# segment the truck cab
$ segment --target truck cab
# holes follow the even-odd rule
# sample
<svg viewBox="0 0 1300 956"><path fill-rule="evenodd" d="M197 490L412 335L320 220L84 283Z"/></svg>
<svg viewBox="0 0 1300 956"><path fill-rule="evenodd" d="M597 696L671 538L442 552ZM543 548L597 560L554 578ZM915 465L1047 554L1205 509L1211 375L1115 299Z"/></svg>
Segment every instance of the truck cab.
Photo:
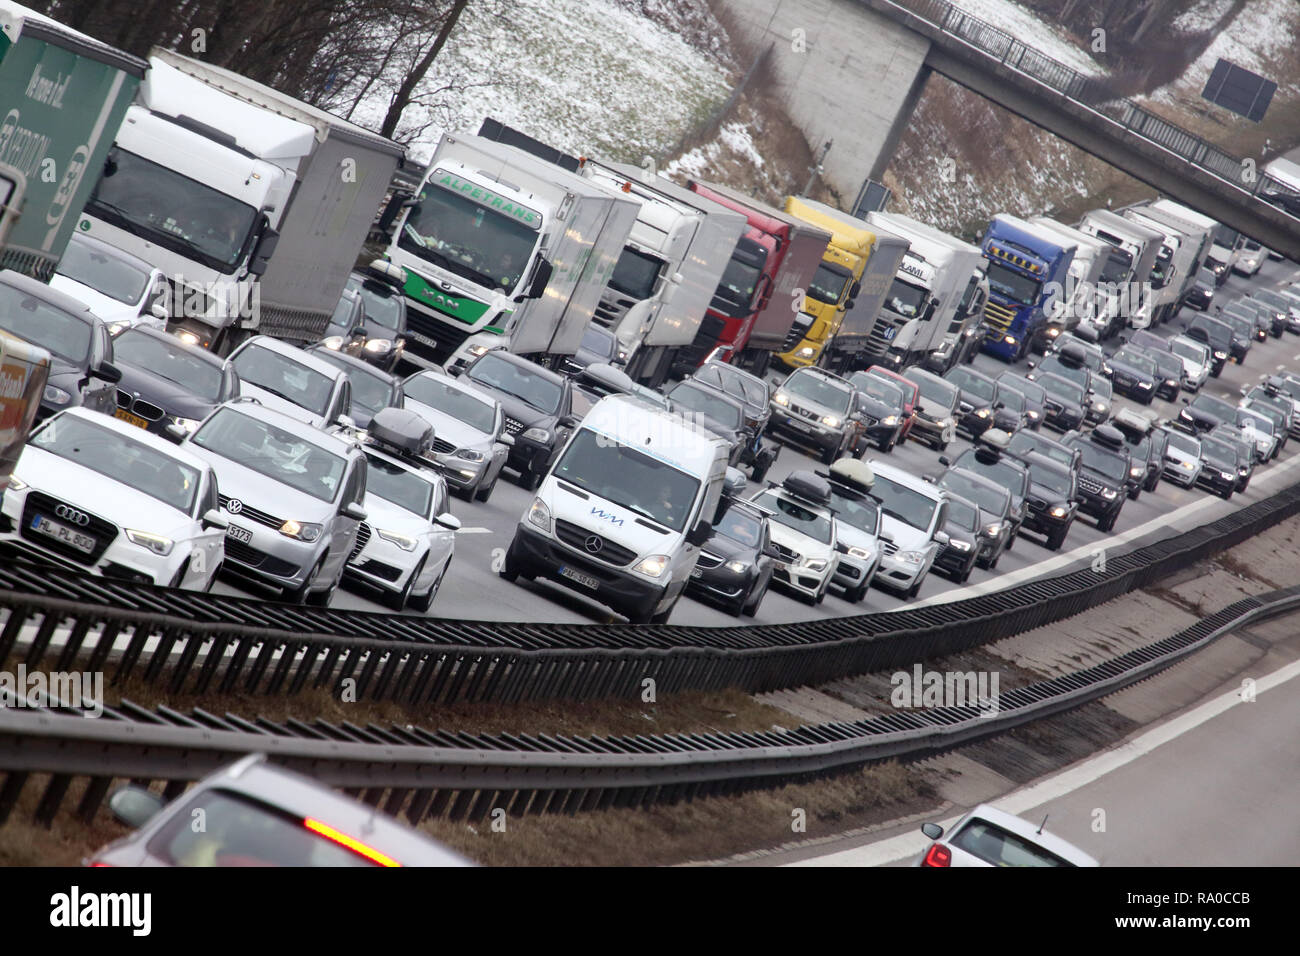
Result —
<svg viewBox="0 0 1300 956"><path fill-rule="evenodd" d="M1062 293L1076 246L1046 235L1024 220L1003 214L993 218L986 232L982 247L986 259L990 289L989 301L985 311L986 334L984 350L1007 361L1020 360L1032 346L1046 349L1048 320L1066 307Z"/></svg>

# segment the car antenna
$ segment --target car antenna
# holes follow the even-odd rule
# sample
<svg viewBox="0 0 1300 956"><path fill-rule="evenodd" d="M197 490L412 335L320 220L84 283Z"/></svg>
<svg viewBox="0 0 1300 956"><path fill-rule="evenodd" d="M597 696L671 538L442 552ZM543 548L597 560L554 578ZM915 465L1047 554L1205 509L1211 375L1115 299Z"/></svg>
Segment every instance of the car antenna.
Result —
<svg viewBox="0 0 1300 956"><path fill-rule="evenodd" d="M1049 815L1050 814L1045 814L1043 819L1036 833L1041 836Z"/></svg>

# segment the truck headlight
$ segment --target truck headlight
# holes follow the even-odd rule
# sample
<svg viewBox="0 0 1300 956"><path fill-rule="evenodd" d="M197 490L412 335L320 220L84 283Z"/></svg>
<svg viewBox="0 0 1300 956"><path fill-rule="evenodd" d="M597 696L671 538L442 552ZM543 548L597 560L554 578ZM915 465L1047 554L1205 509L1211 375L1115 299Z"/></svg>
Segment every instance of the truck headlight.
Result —
<svg viewBox="0 0 1300 956"><path fill-rule="evenodd" d="M10 478L8 488L14 491L22 491L28 489L28 484L16 475L12 475Z"/></svg>
<svg viewBox="0 0 1300 956"><path fill-rule="evenodd" d="M393 347L393 343L387 339L368 339L364 347L365 351L378 355L383 355L389 353Z"/></svg>
<svg viewBox="0 0 1300 956"><path fill-rule="evenodd" d="M417 544L416 538L398 532L380 529L375 529L379 537L397 546L404 551L410 552L414 550Z"/></svg>
<svg viewBox="0 0 1300 956"><path fill-rule="evenodd" d="M67 405L71 400L71 394L65 390L52 385L46 385L43 394L44 400L55 405Z"/></svg>
<svg viewBox="0 0 1300 956"><path fill-rule="evenodd" d="M490 346L481 343L472 345L467 348L467 353L470 357L475 358L482 356L492 349Z"/></svg>
<svg viewBox="0 0 1300 956"><path fill-rule="evenodd" d="M1017 343L1017 339L1011 335L1006 335L1003 340L1005 344L1011 345L1015 345Z"/></svg>
<svg viewBox="0 0 1300 956"><path fill-rule="evenodd" d="M664 555L651 555L642 560L635 568L636 571L651 577L657 578L663 575L667 567L669 560L668 556Z"/></svg>
<svg viewBox="0 0 1300 956"><path fill-rule="evenodd" d="M811 360L816 355L816 349L810 346L806 346L798 349L795 354L796 358L807 360Z"/></svg>
<svg viewBox="0 0 1300 956"><path fill-rule="evenodd" d="M540 427L533 427L524 431L522 435L523 439L542 444L549 444L551 440L551 434L547 429Z"/></svg>
<svg viewBox="0 0 1300 956"><path fill-rule="evenodd" d="M289 519L284 522L279 529L281 534L309 543L314 542L319 538L322 532L322 525L316 523L304 522Z"/></svg>
<svg viewBox="0 0 1300 956"><path fill-rule="evenodd" d="M539 498L535 498L526 516L529 523L547 533L551 531L551 513L547 505Z"/></svg>
<svg viewBox="0 0 1300 956"><path fill-rule="evenodd" d="M169 555L173 547L173 540L167 537L140 530L124 529L126 536L132 543L147 549L156 554L163 556Z"/></svg>

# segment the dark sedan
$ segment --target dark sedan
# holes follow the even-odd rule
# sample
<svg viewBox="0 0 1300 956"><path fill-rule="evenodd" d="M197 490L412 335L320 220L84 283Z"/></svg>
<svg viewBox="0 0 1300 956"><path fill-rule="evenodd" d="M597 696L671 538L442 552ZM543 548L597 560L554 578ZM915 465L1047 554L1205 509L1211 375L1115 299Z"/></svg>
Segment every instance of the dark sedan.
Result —
<svg viewBox="0 0 1300 956"><path fill-rule="evenodd" d="M1024 396L1024 410L1027 424L1034 430L1039 429L1045 417L1045 404L1046 396L1041 384L1013 371L1009 370L1001 373L997 380L1000 387L1009 387Z"/></svg>
<svg viewBox="0 0 1300 956"><path fill-rule="evenodd" d="M1197 435L1210 431L1214 427L1224 424L1235 425L1237 407L1231 403L1205 393L1197 395L1180 411L1176 422L1179 427L1188 432Z"/></svg>
<svg viewBox="0 0 1300 956"><path fill-rule="evenodd" d="M939 478L936 484L950 493L968 499L978 507L980 515L979 521L977 562L981 568L994 569L1013 538L1015 529L1011 515L1012 501L1007 489L991 479L961 467L950 467Z"/></svg>
<svg viewBox="0 0 1300 956"><path fill-rule="evenodd" d="M952 467L965 469L982 476L1008 491L1011 497L1010 519L1012 523L1007 544L1007 551L1014 547L1016 536L1025 519L1026 504L1029 490L1029 477L1026 465L1009 454L1002 454L998 449L983 445L977 445L964 452L952 462Z"/></svg>
<svg viewBox="0 0 1300 956"><path fill-rule="evenodd" d="M957 428L959 432L964 432L972 438L976 438L993 425L997 391L997 385L994 379L970 367L958 365L943 377L958 389L959 396Z"/></svg>
<svg viewBox="0 0 1300 956"><path fill-rule="evenodd" d="M1047 373L1040 376L1036 381L1043 386L1045 393L1044 411L1046 424L1051 428L1061 432L1066 432L1080 427L1085 419L1085 405L1087 398L1084 388L1076 383L1053 374Z"/></svg>
<svg viewBox="0 0 1300 956"><path fill-rule="evenodd" d="M1208 489L1225 501L1236 491L1239 477L1238 465L1239 461L1236 449L1227 443L1206 435L1200 439L1202 468L1196 484Z"/></svg>
<svg viewBox="0 0 1300 956"><path fill-rule="evenodd" d="M875 375L860 372L852 375L849 380L858 393L857 408L862 414L865 428L862 437L875 443L880 450L887 453L892 451L902 436L908 417L905 411L906 402L903 388L897 383Z"/></svg>
<svg viewBox="0 0 1300 956"><path fill-rule="evenodd" d="M1026 516L1020 532L1032 531L1046 536L1046 547L1053 551L1059 551L1078 512L1078 498L1075 473L1068 467L1042 455L1032 453L1024 460L1029 469L1030 483Z"/></svg>
<svg viewBox="0 0 1300 956"><path fill-rule="evenodd" d="M769 538L767 517L763 512L745 502L729 499L724 504L725 510L713 527L710 536L703 546L687 587L687 593L694 597L724 606L735 616L754 616L770 586L775 552Z"/></svg>
<svg viewBox="0 0 1300 956"><path fill-rule="evenodd" d="M1108 360L1112 371L1111 380L1115 391L1144 404L1150 404L1155 396L1160 378L1155 361L1135 346L1124 345Z"/></svg>
<svg viewBox="0 0 1300 956"><path fill-rule="evenodd" d="M347 375L351 390L351 407L350 416L359 428L367 428L374 415L383 408L403 406L403 394L401 380L378 368L361 358L333 350L323 344L318 344L305 349L320 359L338 368Z"/></svg>
<svg viewBox="0 0 1300 956"><path fill-rule="evenodd" d="M672 410L696 419L705 428L729 443L728 464L734 466L738 461L746 441L745 426L746 417L743 405L721 391L691 380L686 380L679 383L668 392L666 397Z"/></svg>
<svg viewBox="0 0 1300 956"><path fill-rule="evenodd" d="M1177 400L1181 393L1184 366L1182 360L1171 352L1160 349L1133 345L1155 363L1158 375L1156 391L1157 396L1170 401Z"/></svg>
<svg viewBox="0 0 1300 956"><path fill-rule="evenodd" d="M185 344L177 337L146 326L138 326L122 331L114 341L115 358L122 375L118 384L117 417L173 441L193 432L207 415L219 405L238 396L241 390L238 376L231 364L206 349Z"/></svg>

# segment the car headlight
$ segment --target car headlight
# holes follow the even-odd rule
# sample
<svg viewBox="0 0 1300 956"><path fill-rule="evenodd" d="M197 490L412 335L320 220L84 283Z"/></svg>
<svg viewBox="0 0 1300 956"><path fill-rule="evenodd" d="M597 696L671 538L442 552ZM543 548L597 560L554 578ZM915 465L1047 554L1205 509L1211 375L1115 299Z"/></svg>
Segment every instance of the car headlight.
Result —
<svg viewBox="0 0 1300 956"><path fill-rule="evenodd" d="M127 320L119 320L112 323L108 326L108 331L111 337L115 337L127 329L131 327L131 322Z"/></svg>
<svg viewBox="0 0 1300 956"><path fill-rule="evenodd" d="M837 417L832 415L822 416L821 423L829 427L835 428L840 426L842 420Z"/></svg>
<svg viewBox="0 0 1300 956"><path fill-rule="evenodd" d="M71 402L72 395L65 390L52 385L46 385L44 391L44 400L56 405L65 405Z"/></svg>
<svg viewBox="0 0 1300 956"><path fill-rule="evenodd" d="M743 562L734 560L726 562L725 567L734 573L741 574L747 572L748 566Z"/></svg>
<svg viewBox="0 0 1300 956"><path fill-rule="evenodd" d="M850 547L847 552L852 556L863 560L867 560L871 557L871 553L867 549L856 547Z"/></svg>
<svg viewBox="0 0 1300 956"><path fill-rule="evenodd" d="M1137 387L1144 390L1149 390L1153 388L1154 384L1146 381L1142 381L1137 383Z"/></svg>
<svg viewBox="0 0 1300 956"><path fill-rule="evenodd" d="M1027 413L1028 417L1032 420L1036 420L1040 417L1038 411L1030 409Z"/></svg>
<svg viewBox="0 0 1300 956"><path fill-rule="evenodd" d="M1001 534L1002 524L999 522L995 522L984 526L981 533L989 537L995 537Z"/></svg>
<svg viewBox="0 0 1300 956"><path fill-rule="evenodd" d="M398 532L380 529L376 529L376 533L383 539L397 546L403 550L409 552L414 550L417 544L417 540L410 536Z"/></svg>
<svg viewBox="0 0 1300 956"><path fill-rule="evenodd" d="M547 505L539 498L535 498L527 514L527 521L545 532L549 533L551 528L551 513Z"/></svg>
<svg viewBox="0 0 1300 956"><path fill-rule="evenodd" d="M1104 413L1106 409L1105 403L1098 401L1093 403L1093 408L1095 412L1100 413Z"/></svg>
<svg viewBox="0 0 1300 956"><path fill-rule="evenodd" d="M322 525L315 523L303 522L290 519L285 521L279 529L281 534L309 543L316 541L320 536L323 530Z"/></svg>
<svg viewBox="0 0 1300 956"><path fill-rule="evenodd" d="M899 417L895 415L889 415L882 419L880 423L885 426L891 427L897 425L899 422Z"/></svg>
<svg viewBox="0 0 1300 956"><path fill-rule="evenodd" d="M1101 492L1102 497L1107 500L1114 500L1118 495L1118 491L1104 487Z"/></svg>
<svg viewBox="0 0 1300 956"><path fill-rule="evenodd" d="M981 418L988 418L992 415L990 409L986 408L983 408L976 410L975 415Z"/></svg>
<svg viewBox="0 0 1300 956"><path fill-rule="evenodd" d="M1107 363L1103 363L1101 366L1101 370L1103 375L1108 377L1113 375L1113 370L1111 366Z"/></svg>
<svg viewBox="0 0 1300 956"><path fill-rule="evenodd" d="M955 539L950 539L950 546L956 550L964 552L969 551L971 547L970 543L963 540Z"/></svg>
<svg viewBox="0 0 1300 956"><path fill-rule="evenodd" d="M365 351L378 355L383 355L389 353L393 347L393 343L387 339L368 339L364 346Z"/></svg>
<svg viewBox="0 0 1300 956"><path fill-rule="evenodd" d="M1240 477L1246 477L1249 473L1249 468L1245 466L1240 466L1238 470Z"/></svg>
<svg viewBox="0 0 1300 956"><path fill-rule="evenodd" d="M169 422L181 428L188 434L192 434L198 427L201 423L201 420L186 418L179 416L169 416Z"/></svg>
<svg viewBox="0 0 1300 956"><path fill-rule="evenodd" d="M805 557L802 563L803 567L811 571L819 572L825 570L829 563L827 559L814 557Z"/></svg>
<svg viewBox="0 0 1300 956"><path fill-rule="evenodd" d="M662 576L668 566L669 560L668 556L664 555L651 555L642 560L635 568L637 572L656 578Z"/></svg>
<svg viewBox="0 0 1300 956"><path fill-rule="evenodd" d="M15 475L11 475L9 482L8 489L15 491L22 491L28 488L27 483Z"/></svg>
<svg viewBox="0 0 1300 956"><path fill-rule="evenodd" d="M1050 509L1050 513L1052 517L1060 518L1065 517L1068 512L1067 508L1058 505Z"/></svg>
<svg viewBox="0 0 1300 956"><path fill-rule="evenodd" d="M124 529L127 537L132 543L149 550L156 554L164 556L169 555L173 547L173 540L167 537L140 530Z"/></svg>
<svg viewBox="0 0 1300 956"><path fill-rule="evenodd" d="M626 363L628 356L628 352L622 348L617 349L617 363Z"/></svg>
<svg viewBox="0 0 1300 956"><path fill-rule="evenodd" d="M1220 359L1226 359L1228 356L1228 352L1217 350L1213 353L1215 358Z"/></svg>
<svg viewBox="0 0 1300 956"><path fill-rule="evenodd" d="M177 338L183 343L192 346L201 346L201 339L197 334L188 330L181 330L175 333Z"/></svg>
<svg viewBox="0 0 1300 956"><path fill-rule="evenodd" d="M1179 463L1181 468L1188 470L1194 470L1195 465L1191 462L1187 461L1183 461Z"/></svg>
<svg viewBox="0 0 1300 956"><path fill-rule="evenodd" d="M533 427L524 431L522 435L523 439L542 444L549 444L551 440L551 434L546 428L540 427Z"/></svg>
<svg viewBox="0 0 1300 956"><path fill-rule="evenodd" d="M1221 476L1227 480L1235 480L1237 476L1231 472L1223 471L1225 472L1221 472Z"/></svg>
<svg viewBox="0 0 1300 956"><path fill-rule="evenodd" d="M338 351L342 349L345 341L342 336L335 335L329 336L322 340L322 344L331 350Z"/></svg>
<svg viewBox="0 0 1300 956"><path fill-rule="evenodd" d="M1132 466L1130 469L1130 476L1135 478L1140 477L1145 473L1145 468L1141 466Z"/></svg>
<svg viewBox="0 0 1300 956"><path fill-rule="evenodd" d="M774 395L772 400L775 403L782 406L789 406L789 399L787 395L781 391L777 391Z"/></svg>
<svg viewBox="0 0 1300 956"><path fill-rule="evenodd" d="M461 448L454 451L454 456L463 460L471 462L480 462L484 460L484 453L478 450L467 448Z"/></svg>
<svg viewBox="0 0 1300 956"><path fill-rule="evenodd" d="M919 565L923 563L925 559L925 553L917 551L903 551L898 553L899 558L903 563Z"/></svg>
<svg viewBox="0 0 1300 956"><path fill-rule="evenodd" d="M1051 327L1047 330L1046 335L1050 338L1057 338L1061 333L1061 329L1057 327Z"/></svg>

